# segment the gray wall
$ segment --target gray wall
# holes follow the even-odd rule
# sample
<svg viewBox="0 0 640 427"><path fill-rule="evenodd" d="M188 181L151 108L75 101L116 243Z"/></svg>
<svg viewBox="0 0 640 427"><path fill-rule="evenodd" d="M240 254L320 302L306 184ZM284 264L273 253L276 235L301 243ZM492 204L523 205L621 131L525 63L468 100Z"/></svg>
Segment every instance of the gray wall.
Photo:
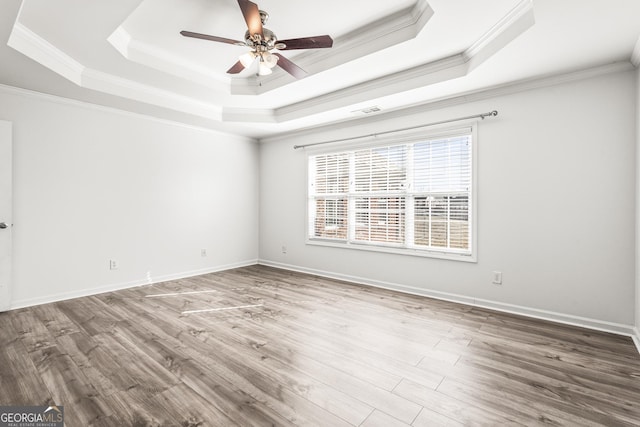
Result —
<svg viewBox="0 0 640 427"><path fill-rule="evenodd" d="M380 115L361 125L322 130L307 135L262 141L260 159L260 259L265 263L488 306L612 330L630 331L635 317L635 234L635 88L635 72L618 72L588 79L569 82L386 120ZM306 151L292 149L292 145L395 129L498 109L500 116L478 123L478 263L469 263L309 245L305 244L306 219ZM491 283L493 270L503 271L504 285L497 286Z"/></svg>
<svg viewBox="0 0 640 427"><path fill-rule="evenodd" d="M55 98L4 89L0 93L0 119L13 122L14 227L13 232L13 307L27 305L170 278L196 274L231 266L255 263L258 257L258 146L256 142L240 137L201 130ZM109 270L109 259L118 260L118 270ZM201 249L207 249L207 257L201 257Z"/></svg>

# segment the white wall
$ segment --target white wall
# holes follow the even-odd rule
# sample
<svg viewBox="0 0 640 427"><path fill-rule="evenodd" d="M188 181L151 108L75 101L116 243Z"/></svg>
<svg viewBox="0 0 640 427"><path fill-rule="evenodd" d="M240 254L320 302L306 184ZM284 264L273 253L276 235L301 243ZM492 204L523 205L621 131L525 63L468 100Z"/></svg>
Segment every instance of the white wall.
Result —
<svg viewBox="0 0 640 427"><path fill-rule="evenodd" d="M318 132L309 136L266 141L261 144L260 185L260 256L263 263L315 272L428 294L439 292L461 296L455 299L507 309L538 315L612 330L629 331L634 323L634 232L635 118L634 72L626 71L524 92L511 94L388 120L381 116L373 118L368 124ZM480 122L478 129L478 263L470 263L305 245L306 156L305 150L293 150L292 145L388 130L494 110L499 110L500 116ZM504 272L504 285L497 286L491 283L493 269ZM284 244L288 250L285 255L280 249Z"/></svg>
<svg viewBox="0 0 640 427"><path fill-rule="evenodd" d="M255 142L242 138L173 124L48 97L24 94L17 90L1 89L0 94L0 119L13 122L14 148L14 259L13 303L15 307L143 283L194 274L232 266L255 263L258 257L258 213L257 174L259 149ZM119 269L110 271L109 259L118 260ZM207 249L208 257L201 257L201 249Z"/></svg>

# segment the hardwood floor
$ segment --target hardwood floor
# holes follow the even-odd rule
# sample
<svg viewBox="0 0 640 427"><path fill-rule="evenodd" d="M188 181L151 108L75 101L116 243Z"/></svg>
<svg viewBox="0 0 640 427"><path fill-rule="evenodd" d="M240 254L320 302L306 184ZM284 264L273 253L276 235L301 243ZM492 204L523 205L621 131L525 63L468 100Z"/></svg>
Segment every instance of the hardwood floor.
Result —
<svg viewBox="0 0 640 427"><path fill-rule="evenodd" d="M293 425L350 426L570 425L581 426L640 425L640 357L629 338L566 326L260 266L255 266L19 310L0 314L0 405L64 405L66 426L289 426Z"/></svg>

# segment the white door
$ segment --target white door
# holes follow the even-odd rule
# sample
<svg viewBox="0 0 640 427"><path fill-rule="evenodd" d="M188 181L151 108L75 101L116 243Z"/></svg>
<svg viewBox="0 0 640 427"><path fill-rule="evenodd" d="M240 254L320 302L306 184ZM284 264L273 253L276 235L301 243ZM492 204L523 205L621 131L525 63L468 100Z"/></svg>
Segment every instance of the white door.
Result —
<svg viewBox="0 0 640 427"><path fill-rule="evenodd" d="M9 309L11 304L11 286L12 220L12 127L10 122L0 121L0 311L5 311Z"/></svg>

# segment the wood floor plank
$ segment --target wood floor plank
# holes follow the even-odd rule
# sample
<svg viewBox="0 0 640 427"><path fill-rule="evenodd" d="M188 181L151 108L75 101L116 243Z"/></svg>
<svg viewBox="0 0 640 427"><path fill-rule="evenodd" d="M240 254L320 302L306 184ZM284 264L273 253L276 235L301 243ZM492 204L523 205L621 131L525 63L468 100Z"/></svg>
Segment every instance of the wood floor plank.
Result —
<svg viewBox="0 0 640 427"><path fill-rule="evenodd" d="M109 348L99 341L81 331L57 337L56 341L72 359L76 365L80 368L99 394L102 396L106 396L116 392L130 389L136 387L139 383L140 379L128 374L126 370L121 368L121 359L118 359Z"/></svg>
<svg viewBox="0 0 640 427"><path fill-rule="evenodd" d="M637 359L637 350L631 345L632 341L630 337L592 330L564 324L562 328L557 328L557 324L549 321L527 318L520 316L502 313L492 313L482 327L482 332L489 332L492 328L501 329L514 339L522 338L527 339L534 337L544 337L550 341L549 345L556 345L562 348L569 348L574 351L584 352L601 357L605 360L609 358L629 360L636 365L640 363Z"/></svg>
<svg viewBox="0 0 640 427"><path fill-rule="evenodd" d="M379 410L375 410L361 425L361 427L409 427L410 425L403 422Z"/></svg>
<svg viewBox="0 0 640 427"><path fill-rule="evenodd" d="M0 381L0 404L5 405L45 405L52 401L50 393L29 357L25 357L27 351L19 339L9 340L4 337L0 334L0 372L2 373ZM5 324L1 329L8 329Z"/></svg>
<svg viewBox="0 0 640 427"><path fill-rule="evenodd" d="M237 422L230 418L201 396L183 383L165 391L155 396L155 400L163 407L176 414L178 419L178 425L186 427L194 427L203 425L240 426Z"/></svg>
<svg viewBox="0 0 640 427"><path fill-rule="evenodd" d="M80 328L77 324L72 321L62 312L52 305L47 304L45 305L41 305L33 308L34 313L44 326L49 332L50 336L56 337L56 338L67 334L79 332Z"/></svg>
<svg viewBox="0 0 640 427"><path fill-rule="evenodd" d="M70 320L80 327L85 332L90 335L105 334L119 321L123 318L115 317L109 312L102 309L104 308L97 303L96 297L84 297L80 303L76 300L64 301L56 304L56 308L66 315Z"/></svg>
<svg viewBox="0 0 640 427"><path fill-rule="evenodd" d="M99 396L95 388L69 356L56 346L51 347L41 348L29 353L36 369L50 393L53 401L60 405L72 407L82 407L82 411L65 411L65 420L70 425L88 425L94 420L107 415L100 408L96 400Z"/></svg>
<svg viewBox="0 0 640 427"><path fill-rule="evenodd" d="M414 427L435 427L433 426L442 427L463 427L463 424L437 412L431 410L426 408L425 407L411 425Z"/></svg>
<svg viewBox="0 0 640 427"><path fill-rule="evenodd" d="M386 426L534 425L627 426L640 424L640 358L630 339L508 314L262 266L251 266L4 313L0 313L0 403L64 405L67 426L333 426Z"/></svg>
<svg viewBox="0 0 640 427"><path fill-rule="evenodd" d="M482 408L467 403L460 400L422 386L409 380L405 379L395 388L394 393L411 401L421 405L432 411L451 418L465 425L525 425L518 422L518 417L512 414L506 415L501 414L492 408Z"/></svg>
<svg viewBox="0 0 640 427"><path fill-rule="evenodd" d="M361 401L373 408L378 408L391 415L409 424L415 417L421 408L403 399L399 399L388 391L367 383L365 381L325 363L320 359L305 355L303 352L290 349L286 355L274 346L263 345L258 349L250 345L246 345L246 341L240 339L235 341L241 346L245 346L246 351L254 351L257 357L267 356L266 363L273 360L286 358L289 363L295 360L296 369L335 389L339 389L352 396L356 396ZM233 332L237 334L238 328L234 328ZM229 340L233 340L232 336L227 336ZM266 337L262 335L263 342ZM252 336L256 336L255 331Z"/></svg>
<svg viewBox="0 0 640 427"><path fill-rule="evenodd" d="M373 349L368 345L342 336L327 332L318 326L309 323L290 320L286 331L281 332L293 337L302 342L323 347L347 357L357 360L372 367L388 372L398 377L409 377L424 385L435 389L444 377L433 371L416 368L412 362L413 358L408 362L399 360L394 356L395 352L391 353L378 351L380 347Z"/></svg>
<svg viewBox="0 0 640 427"><path fill-rule="evenodd" d="M282 302L289 304L297 299L313 303L311 307L316 313L321 312L325 314L333 313L337 314L336 318L341 321L351 312L358 314L350 317L350 325L357 326L363 326L364 332L369 335L373 325L378 335L387 335L393 338L402 339L410 343L422 344L432 347L441 336L449 332L450 326L440 322L434 322L424 316L417 316L401 311L394 313L393 317L384 318L380 316L379 308L380 298L366 298L361 295L356 296L352 293L341 292L339 298L327 298L328 293L321 287L312 288L302 293L300 285L293 290L274 282L268 287L263 286L250 288L252 293L260 295L269 302ZM271 292L264 292L265 288Z"/></svg>
<svg viewBox="0 0 640 427"><path fill-rule="evenodd" d="M294 372L284 364L268 370L264 370L264 361L260 356L255 364L242 352L238 353L234 348L227 345L224 334L208 339L202 329L190 329L190 333L181 335L179 331L172 330L174 326L160 322L153 323L142 322L131 328L139 333L149 335L161 334L168 331L163 341L173 342L173 349L168 349L155 339L146 342L144 348L156 355L171 361L170 369L187 384L199 380L190 377L187 372L175 372L181 363L190 362L189 358L193 357L198 363L208 366L215 366L216 383L227 388L241 390L253 400L253 405L265 409L277 409L288 421L303 420L305 425L322 425L321 420L331 421L332 425L341 426L342 420L332 417L333 413L355 422L365 418L372 408L365 405L341 392L333 391L321 383L299 375L290 376ZM289 406L308 408L305 412L298 414ZM326 407L329 412L318 411L313 405L313 401L320 407ZM252 381L247 381L243 376L250 376ZM359 406L363 414L358 416ZM306 403L301 397L309 399ZM299 398L295 392L301 393ZM280 426L285 423L281 419Z"/></svg>
<svg viewBox="0 0 640 427"><path fill-rule="evenodd" d="M529 365L523 363L519 366L511 366L507 363L501 363L507 359L503 358L500 362L484 358L475 360L467 366L473 367L474 373L466 377L474 376L478 372L486 371L509 380L512 387L516 383L524 388L524 396L544 401L547 413L554 412L554 409L558 409L577 417L585 416L600 424L607 425L608 420L617 418L624 422L634 422L640 418L640 408L635 401L629 400L627 390L621 389L617 394L602 393L597 387L589 389L585 388L582 382L576 378L571 381L564 381L554 378L553 373L546 372L542 375L536 373L538 366L533 364ZM616 402L612 405L611 398L616 395ZM449 376L454 377L454 373L450 371ZM467 358L462 363L467 365ZM612 410L616 414L611 414Z"/></svg>
<svg viewBox="0 0 640 427"><path fill-rule="evenodd" d="M119 339L111 329L109 333L95 335L93 338L97 341L102 348L108 348L113 357L118 362L118 369L122 370L125 378L124 386L133 382L135 383L130 385L126 389L137 388L144 388L148 393L153 394L159 393L178 384L179 380L169 372L158 362L142 355L132 343Z"/></svg>
<svg viewBox="0 0 640 427"><path fill-rule="evenodd" d="M316 338L312 335L304 334L289 328L282 328L277 324L270 324L267 328L262 324L256 324L246 325L240 324L234 327L233 331L246 339L259 339L264 342L271 342L274 331L279 334L278 346L291 350L304 357L310 357L320 361L332 368L336 369L361 380L388 391L392 391L401 380L403 376L392 373L352 357L350 353L341 346L336 346L331 342ZM438 377L437 383L442 379Z"/></svg>
<svg viewBox="0 0 640 427"><path fill-rule="evenodd" d="M141 388L132 388L132 389L118 392L102 398L98 401L101 410L107 415L92 421L92 424L101 425L105 424L105 420L114 421L114 426L178 426L182 417L182 411L177 408L167 407L162 404L162 400L157 398L161 393L150 393L146 390ZM77 411L82 408L70 405L69 410ZM68 410L65 406L65 418ZM68 423L64 424L73 426L74 424Z"/></svg>
<svg viewBox="0 0 640 427"><path fill-rule="evenodd" d="M609 374L606 379L597 374L606 370L589 368L589 366L598 367L597 361L590 362L586 361L585 366L566 363L561 359L540 354L535 350L527 346L522 346L521 353L502 344L490 343L484 340L476 340L471 346L469 355L463 360L475 360L491 365L496 364L491 356L497 354L501 355L501 363L498 369L509 369L519 371L523 378L534 378L542 383L547 383L560 388L568 388L570 384L573 392L607 400L612 392L616 393L617 397L624 402L634 401L640 390L631 373L625 375L617 369L608 369Z"/></svg>
<svg viewBox="0 0 640 427"><path fill-rule="evenodd" d="M261 343L251 341L247 346L235 339L234 335L229 334L218 328L215 337L208 336L205 330L198 329L199 333L186 336L181 339L185 345L184 349L186 353L191 355L204 363L215 363L219 365L227 365L231 369L217 369L216 371L260 401L267 403L271 407L278 408L284 415L289 414L287 407L293 401L295 406L301 406L299 396L327 411L319 419L331 420L333 415L357 425L374 409L359 400L333 388L299 370L298 365L286 356L281 360L277 357L270 357L264 353L253 351L263 347ZM209 346L215 342L216 354L203 359L198 349L205 345ZM340 419L333 419L333 425L341 425ZM251 377L250 383L243 377ZM237 372L244 373L240 377ZM299 414L294 418L300 418Z"/></svg>
<svg viewBox="0 0 640 427"><path fill-rule="evenodd" d="M27 351L30 352L43 348L54 346L53 338L48 330L39 318L35 315L35 311L31 311L27 309L24 309L13 312L10 321L14 329L18 334Z"/></svg>
<svg viewBox="0 0 640 427"><path fill-rule="evenodd" d="M246 382L233 366L228 366L234 361L227 359L221 362L217 356L201 357L202 363L198 363L191 359L191 355L183 351L182 342L172 345L167 345L155 339L147 340L141 339L140 344L140 351L144 352L150 358L160 363L183 383L193 390L200 393L204 390L214 389L224 397L223 404L218 407L218 401L214 403L220 411L234 418L243 418L246 413L250 418L245 422L257 421L283 425L290 424L288 421L263 401L251 383ZM135 339L136 331L133 328L119 331L127 339ZM219 350L214 346L207 346L201 354ZM195 342L186 338L185 339L194 347Z"/></svg>
<svg viewBox="0 0 640 427"><path fill-rule="evenodd" d="M640 371L640 363L635 359L635 355L621 354L612 354L607 351L619 347L619 341L614 337L609 348L594 345L590 347L579 344L567 343L557 337L553 337L549 335L535 334L531 332L516 331L502 327L482 327L482 332L483 341L500 343L508 340L511 343L518 343L535 354L566 363L570 363L580 367L596 363L603 366L590 366L591 371L601 369L613 372L620 371L623 377L627 378L634 373ZM624 347L630 347L630 341Z"/></svg>
<svg viewBox="0 0 640 427"><path fill-rule="evenodd" d="M582 411L572 411L565 407L561 410L554 406L544 394L536 390L529 390L523 395L519 384L489 376L474 376L470 379L468 375L460 379L448 376L438 388L439 392L461 401L476 405L486 405L517 416L526 425L545 425L568 426L577 424L583 426L599 426L602 424L581 416Z"/></svg>

